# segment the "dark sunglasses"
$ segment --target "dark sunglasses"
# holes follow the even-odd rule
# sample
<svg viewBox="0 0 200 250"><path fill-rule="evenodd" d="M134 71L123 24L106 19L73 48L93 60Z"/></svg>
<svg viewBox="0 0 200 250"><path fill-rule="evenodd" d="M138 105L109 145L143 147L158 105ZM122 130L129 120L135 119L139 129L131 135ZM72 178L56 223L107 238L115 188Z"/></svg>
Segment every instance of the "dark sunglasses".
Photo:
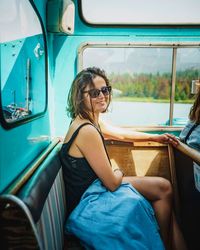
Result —
<svg viewBox="0 0 200 250"><path fill-rule="evenodd" d="M102 92L104 96L108 96L111 92L112 88L111 86L105 86L100 89L91 89L87 91L83 91L83 93L88 93L91 98L97 98L100 94Z"/></svg>

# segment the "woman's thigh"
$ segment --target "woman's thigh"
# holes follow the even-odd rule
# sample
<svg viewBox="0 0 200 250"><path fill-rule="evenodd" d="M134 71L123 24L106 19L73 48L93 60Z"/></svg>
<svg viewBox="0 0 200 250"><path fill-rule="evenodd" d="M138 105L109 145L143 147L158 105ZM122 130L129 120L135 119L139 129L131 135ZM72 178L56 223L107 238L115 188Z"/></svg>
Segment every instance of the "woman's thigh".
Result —
<svg viewBox="0 0 200 250"><path fill-rule="evenodd" d="M123 182L128 182L139 192L144 196L151 201L155 201L162 198L167 195L171 194L172 190L170 182L168 180L161 177L154 177L146 176L144 177L128 176L123 178Z"/></svg>

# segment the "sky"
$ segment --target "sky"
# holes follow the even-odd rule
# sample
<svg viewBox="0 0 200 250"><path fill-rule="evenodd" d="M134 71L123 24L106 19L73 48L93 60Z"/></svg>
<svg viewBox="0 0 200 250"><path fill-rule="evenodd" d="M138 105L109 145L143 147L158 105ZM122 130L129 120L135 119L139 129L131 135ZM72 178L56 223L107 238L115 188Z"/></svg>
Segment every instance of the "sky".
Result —
<svg viewBox="0 0 200 250"><path fill-rule="evenodd" d="M113 73L111 72L120 73L128 72L131 73L157 73L159 70L159 73L166 73L171 72L172 68L172 48L88 48L84 50L83 57L83 68L91 66L97 66L103 69L108 73ZM184 70L192 67L200 69L200 48L179 48L177 54L177 70Z"/></svg>
<svg viewBox="0 0 200 250"><path fill-rule="evenodd" d="M93 23L120 23L127 24L125 23L146 24L158 24L156 23L165 24L187 24L200 23L200 17L199 13L200 7L200 0L122 0L82 0L83 14L86 20Z"/></svg>

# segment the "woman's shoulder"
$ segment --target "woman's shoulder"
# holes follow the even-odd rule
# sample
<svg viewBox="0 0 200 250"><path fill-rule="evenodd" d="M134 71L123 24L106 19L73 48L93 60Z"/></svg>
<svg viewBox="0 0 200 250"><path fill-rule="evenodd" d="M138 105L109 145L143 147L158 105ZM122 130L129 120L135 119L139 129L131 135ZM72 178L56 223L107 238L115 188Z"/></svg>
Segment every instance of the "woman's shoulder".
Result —
<svg viewBox="0 0 200 250"><path fill-rule="evenodd" d="M180 136L179 136L182 141L186 141L184 142L188 144L187 145L199 151L200 151L200 136L199 138L200 130L200 125L195 123L191 121L189 121L181 132Z"/></svg>
<svg viewBox="0 0 200 250"><path fill-rule="evenodd" d="M82 120L84 121L79 122L81 121L73 121L68 129L67 133L64 140L64 143L68 142L73 135L77 133L78 134L85 134L89 133L95 129L90 122L86 121Z"/></svg>
<svg viewBox="0 0 200 250"><path fill-rule="evenodd" d="M76 130L79 134L80 135L86 136L90 137L98 134L97 127L96 129L95 125L90 122L86 120L80 120L82 121L77 120L79 121L74 121L71 125L69 129L70 134L72 134L76 132Z"/></svg>
<svg viewBox="0 0 200 250"><path fill-rule="evenodd" d="M95 136L95 137L100 135L99 134L99 133L96 127L91 123L84 123L80 125L79 128L80 132L79 130L79 134L85 137L90 137L88 138Z"/></svg>
<svg viewBox="0 0 200 250"><path fill-rule="evenodd" d="M195 123L189 120L181 132L179 136L181 140L183 138L184 138L192 127L193 127L194 124Z"/></svg>
<svg viewBox="0 0 200 250"><path fill-rule="evenodd" d="M82 151L86 150L86 144L88 148L97 148L98 148L100 144L101 146L102 140L101 136L97 129L92 123L90 125L90 123L83 125L84 123L79 126L80 130L79 128L76 139L76 144L81 151L84 150ZM90 144L90 147L89 146Z"/></svg>

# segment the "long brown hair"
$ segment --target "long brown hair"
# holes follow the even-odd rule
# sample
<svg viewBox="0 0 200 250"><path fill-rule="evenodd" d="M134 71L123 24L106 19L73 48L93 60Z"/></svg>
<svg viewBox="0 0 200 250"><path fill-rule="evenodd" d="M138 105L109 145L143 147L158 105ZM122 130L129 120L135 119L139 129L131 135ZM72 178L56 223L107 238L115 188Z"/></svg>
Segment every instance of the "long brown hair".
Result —
<svg viewBox="0 0 200 250"><path fill-rule="evenodd" d="M93 82L94 78L98 76L102 77L105 81L107 86L111 86L104 70L99 69L101 68L93 67L89 67L79 72L72 83L68 96L67 104L68 102L67 111L69 116L73 119L78 115L82 118L87 119L93 123L93 120L84 103L83 93L86 87L89 85L89 87L94 87L94 83ZM105 111L104 112L106 111L110 103L111 97L109 94L109 98L107 107Z"/></svg>
<svg viewBox="0 0 200 250"><path fill-rule="evenodd" d="M194 103L191 108L190 111L189 115L189 119L193 122L198 123L200 123L200 87L198 87L198 91L196 95L196 97Z"/></svg>

